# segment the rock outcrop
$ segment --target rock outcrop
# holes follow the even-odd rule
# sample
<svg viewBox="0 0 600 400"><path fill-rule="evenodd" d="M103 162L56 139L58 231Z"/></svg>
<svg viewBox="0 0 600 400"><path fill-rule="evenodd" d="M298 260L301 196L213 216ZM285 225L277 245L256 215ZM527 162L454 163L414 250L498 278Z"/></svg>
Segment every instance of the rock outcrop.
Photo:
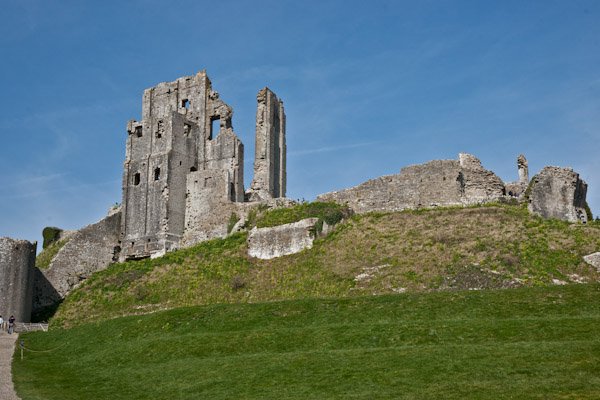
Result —
<svg viewBox="0 0 600 400"><path fill-rule="evenodd" d="M596 268L596 270L600 272L600 252L597 252L583 257L584 261L590 265L591 265Z"/></svg>

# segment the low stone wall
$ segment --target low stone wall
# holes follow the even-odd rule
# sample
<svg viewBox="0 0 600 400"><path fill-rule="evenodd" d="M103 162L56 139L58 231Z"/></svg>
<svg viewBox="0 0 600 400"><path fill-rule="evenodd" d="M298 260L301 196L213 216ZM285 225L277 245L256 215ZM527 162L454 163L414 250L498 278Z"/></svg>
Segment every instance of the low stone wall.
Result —
<svg viewBox="0 0 600 400"><path fill-rule="evenodd" d="M67 295L72 289L95 272L105 269L111 263L115 261L119 248L120 219L122 214L118 212L108 216L96 223L89 225L74 233L52 260L48 268L36 271L36 275L33 299L34 312L54 305Z"/></svg>
<svg viewBox="0 0 600 400"><path fill-rule="evenodd" d="M316 197L318 201L333 201L342 204L346 204L356 212L361 213L373 211L397 211L425 207L478 204L497 200L504 195L504 182L492 172L485 169L477 158L469 154L461 153L458 160L434 160L424 164L414 165L403 168L399 174L384 176L371 180L352 188L320 195Z"/></svg>
<svg viewBox="0 0 600 400"><path fill-rule="evenodd" d="M309 218L297 222L268 228L255 228L250 231L248 238L248 253L251 257L255 257L261 259L270 259L286 255L297 253L305 249L312 248L314 237L314 228L319 218Z"/></svg>
<svg viewBox="0 0 600 400"><path fill-rule="evenodd" d="M18 240L5 237L0 238L0 313L6 321L12 314L18 322L30 322L32 304L31 300L34 277L34 270L37 242L31 242L24 240Z"/></svg>
<svg viewBox="0 0 600 400"><path fill-rule="evenodd" d="M528 207L530 212L541 216L545 218L554 218L571 222L576 222L578 221L587 222L587 215L585 210L587 185L584 181L580 179L579 174L568 168L548 166L542 169L542 171L535 176L531 184L531 190Z"/></svg>

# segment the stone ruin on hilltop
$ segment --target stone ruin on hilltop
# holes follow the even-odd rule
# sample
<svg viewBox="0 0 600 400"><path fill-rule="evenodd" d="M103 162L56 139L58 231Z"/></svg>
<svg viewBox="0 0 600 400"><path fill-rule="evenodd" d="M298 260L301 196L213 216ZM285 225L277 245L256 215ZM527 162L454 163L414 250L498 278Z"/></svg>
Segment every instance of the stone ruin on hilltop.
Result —
<svg viewBox="0 0 600 400"><path fill-rule="evenodd" d="M0 286L7 289L0 292L0 312L13 313L20 321L28 321L31 315L56 306L73 289L95 272L104 269L112 262L160 256L169 251L213 238L222 237L241 229L250 211L257 206L280 207L292 205L293 201L286 199L286 118L282 101L267 87L257 94L256 143L253 181L245 191L243 169L244 161L243 144L234 132L232 122L233 111L214 90L206 73L202 73L159 84L143 92L141 121L129 121L127 125L126 153L123 172L121 205L100 221L60 237L62 245L45 270L35 268L35 243L0 237ZM530 181L526 158L521 155L517 161L519 181L505 183L472 155L461 153L458 160L436 160L403 168L400 173L372 179L355 187L321 195L316 199L347 204L355 213L488 203L508 198L527 201L530 212L549 218L587 222L586 184L577 173L568 168L546 167ZM311 230L315 219L285 226L253 230L248 237L249 253L255 257L269 258L292 253L312 245Z"/></svg>
<svg viewBox="0 0 600 400"><path fill-rule="evenodd" d="M123 177L123 194L121 214L120 260L158 255L184 245L190 245L209 238L227 235L227 220L232 213L244 214L245 203L255 203L285 197L286 187L286 123L283 102L267 87L258 92L258 105L256 125L256 150L253 181L247 193L244 189L244 146L233 130L232 121L233 111L212 88L211 83L205 71L193 76L180 78L173 82L163 83L144 91L142 107L142 121L129 121L127 129L128 134Z"/></svg>

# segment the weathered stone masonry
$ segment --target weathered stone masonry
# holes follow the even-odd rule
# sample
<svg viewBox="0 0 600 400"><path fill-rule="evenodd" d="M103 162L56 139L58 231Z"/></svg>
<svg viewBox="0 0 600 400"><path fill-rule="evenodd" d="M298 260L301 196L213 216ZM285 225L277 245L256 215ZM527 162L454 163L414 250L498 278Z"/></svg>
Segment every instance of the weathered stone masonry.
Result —
<svg viewBox="0 0 600 400"><path fill-rule="evenodd" d="M19 320L28 321L32 305L37 310L55 306L74 288L93 273L105 268L113 261L163 255L167 251L229 234L230 217L240 218L232 229L240 228L250 210L258 204L274 207L289 206L292 202L286 198L286 117L282 101L267 87L257 94L256 145L253 181L246 192L243 180L243 144L233 131L232 121L233 111L214 90L207 74L203 71L196 75L157 85L144 91L141 122L129 120L123 178L122 206L100 221L68 235L67 241L44 272L34 268L36 244L0 237L0 312L15 315ZM457 160L436 160L403 168L399 174L380 177L351 188L318 196L318 200L345 203L357 212L392 211L414 208L485 203L508 197L529 201L529 210L544 217L586 222L586 183L570 168L546 167L529 183L527 161L522 154L517 160L518 182L505 183L472 155L461 153ZM285 226L253 230L249 236L250 254L262 258L281 256L312 245L314 221L307 220ZM596 253L589 256L589 262L597 262Z"/></svg>
<svg viewBox="0 0 600 400"><path fill-rule="evenodd" d="M257 95L258 103L256 121L256 138L254 176L248 195L250 200L265 200L271 198L285 197L286 189L286 153L285 128L286 124L283 103L270 89L264 88Z"/></svg>
<svg viewBox="0 0 600 400"><path fill-rule="evenodd" d="M334 201L346 204L358 213L373 211L394 211L426 207L477 204L496 200L504 196L504 182L492 172L483 168L480 161L472 155L461 153L458 160L434 160L424 164L414 165L403 168L399 174L384 176L370 180L355 187L340 191L327 193L316 197L320 201Z"/></svg>
<svg viewBox="0 0 600 400"><path fill-rule="evenodd" d="M141 122L129 121L126 157L124 165L121 234L121 260L160 255L169 250L226 234L226 226L231 213L245 213L248 207L236 204L247 201L264 201L285 196L286 175L285 162L285 115L282 103L268 87L258 93L257 132L257 157L255 161L255 178L248 194L244 192L243 171L243 144L233 131L232 122L233 111L213 89L208 76L203 71L194 76L184 77L168 83L162 83L144 92Z"/></svg>
<svg viewBox="0 0 600 400"><path fill-rule="evenodd" d="M0 237L0 313L6 321L10 315L14 315L17 321L24 322L30 322L32 302L31 303L34 277L34 270L37 242L32 243L25 240L18 240L5 237Z"/></svg>

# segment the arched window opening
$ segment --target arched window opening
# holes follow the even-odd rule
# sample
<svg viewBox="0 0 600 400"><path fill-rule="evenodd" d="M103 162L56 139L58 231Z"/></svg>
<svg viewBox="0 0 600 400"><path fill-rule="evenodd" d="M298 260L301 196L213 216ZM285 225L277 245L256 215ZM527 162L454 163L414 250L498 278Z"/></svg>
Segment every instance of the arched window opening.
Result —
<svg viewBox="0 0 600 400"><path fill-rule="evenodd" d="M139 185L141 180L141 176L139 172L134 174L133 183L135 186Z"/></svg>
<svg viewBox="0 0 600 400"><path fill-rule="evenodd" d="M160 169L158 166L154 171L154 180L156 181L160 179Z"/></svg>

